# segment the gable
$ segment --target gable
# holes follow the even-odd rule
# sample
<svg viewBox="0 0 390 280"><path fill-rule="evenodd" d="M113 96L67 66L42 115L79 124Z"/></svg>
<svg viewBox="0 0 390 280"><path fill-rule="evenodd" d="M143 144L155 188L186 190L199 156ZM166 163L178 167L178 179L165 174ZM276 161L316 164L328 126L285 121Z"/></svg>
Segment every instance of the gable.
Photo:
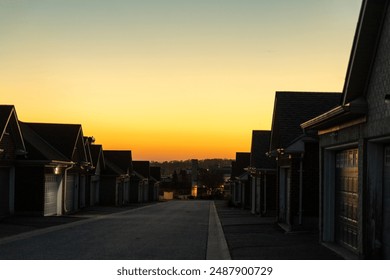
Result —
<svg viewBox="0 0 390 280"><path fill-rule="evenodd" d="M340 103L341 93L325 92L276 92L272 125L270 145L270 151L277 149L286 147L303 133L302 129L300 125L306 121L327 111L335 107Z"/></svg>
<svg viewBox="0 0 390 280"><path fill-rule="evenodd" d="M132 163L132 154L130 150L105 150L103 151L106 165L112 164L110 165L116 167L118 172L122 174L126 174L131 171Z"/></svg>
<svg viewBox="0 0 390 280"><path fill-rule="evenodd" d="M32 130L44 140L48 143L58 151L64 155L67 159L80 162L82 161L86 162L87 160L84 146L82 137L83 137L81 125L75 124L62 124L40 123L25 123Z"/></svg>
<svg viewBox="0 0 390 280"><path fill-rule="evenodd" d="M252 132L251 154L250 159L250 165L252 168L271 169L275 169L275 161L266 155L269 150L271 131L256 131L256 130Z"/></svg>
<svg viewBox="0 0 390 280"><path fill-rule="evenodd" d="M388 0L377 0L373 1L363 0L361 9L349 61L344 87L343 92L342 105L347 104L360 97L362 97L366 94L373 65L375 60L376 52L382 29L383 22L388 8Z"/></svg>
<svg viewBox="0 0 390 280"><path fill-rule="evenodd" d="M22 135L17 116L14 106L10 105L0 105L0 129L1 133L0 138L0 158L7 159L14 159L18 156L25 155L26 150Z"/></svg>
<svg viewBox="0 0 390 280"><path fill-rule="evenodd" d="M134 171L135 171L141 175L145 178L149 178L150 176L150 165L149 161L133 161L133 167Z"/></svg>

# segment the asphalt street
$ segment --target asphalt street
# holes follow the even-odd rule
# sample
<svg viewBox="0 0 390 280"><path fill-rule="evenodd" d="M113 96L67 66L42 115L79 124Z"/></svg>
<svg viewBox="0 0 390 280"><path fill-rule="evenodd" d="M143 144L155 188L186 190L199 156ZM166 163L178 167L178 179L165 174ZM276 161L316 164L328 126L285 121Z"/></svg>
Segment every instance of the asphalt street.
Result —
<svg viewBox="0 0 390 280"><path fill-rule="evenodd" d="M172 201L103 216L95 219L88 219L35 231L0 240L0 259L23 260L127 260L135 259L140 260L174 260L178 259L183 260L189 259L194 260L206 259L210 217L214 217L210 207L214 207L213 202L207 201Z"/></svg>

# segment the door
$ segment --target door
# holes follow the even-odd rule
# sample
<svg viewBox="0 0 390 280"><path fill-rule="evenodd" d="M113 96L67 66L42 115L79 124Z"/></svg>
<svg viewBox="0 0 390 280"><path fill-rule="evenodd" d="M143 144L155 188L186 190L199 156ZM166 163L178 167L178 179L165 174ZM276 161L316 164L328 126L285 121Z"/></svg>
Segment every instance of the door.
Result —
<svg viewBox="0 0 390 280"><path fill-rule="evenodd" d="M10 191L9 193L10 187L10 172L9 168L0 168L0 217L2 216L9 215L9 205Z"/></svg>
<svg viewBox="0 0 390 280"><path fill-rule="evenodd" d="M45 174L45 191L44 212L44 216L48 216L57 215L58 199L58 194L61 177L60 175L49 174Z"/></svg>
<svg viewBox="0 0 390 280"><path fill-rule="evenodd" d="M335 209L335 239L337 243L350 250L356 252L358 248L358 201L359 197L358 192L358 149L349 149L336 153L336 164Z"/></svg>
<svg viewBox="0 0 390 280"><path fill-rule="evenodd" d="M384 150L384 173L383 196L383 228L382 232L383 246L383 257L386 259L390 259L390 146L386 146Z"/></svg>

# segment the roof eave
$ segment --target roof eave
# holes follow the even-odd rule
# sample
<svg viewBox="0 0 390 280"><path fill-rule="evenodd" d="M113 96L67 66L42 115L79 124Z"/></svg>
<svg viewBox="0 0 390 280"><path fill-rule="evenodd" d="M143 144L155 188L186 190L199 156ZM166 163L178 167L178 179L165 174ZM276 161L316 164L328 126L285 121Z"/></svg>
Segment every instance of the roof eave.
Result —
<svg viewBox="0 0 390 280"><path fill-rule="evenodd" d="M327 127L331 125L330 122L338 120L342 121L347 118L352 119L364 116L367 114L367 103L365 99L359 98L345 105L339 106L325 113L305 122L301 124L301 128L305 130L309 130L313 129L315 130Z"/></svg>

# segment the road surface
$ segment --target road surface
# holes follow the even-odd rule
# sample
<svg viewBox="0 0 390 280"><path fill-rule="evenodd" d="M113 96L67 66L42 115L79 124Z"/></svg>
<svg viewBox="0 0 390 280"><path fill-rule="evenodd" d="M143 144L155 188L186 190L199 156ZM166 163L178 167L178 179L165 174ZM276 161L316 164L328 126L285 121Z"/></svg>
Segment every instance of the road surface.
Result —
<svg viewBox="0 0 390 280"><path fill-rule="evenodd" d="M219 241L224 238L217 234L219 221L216 214L213 202L209 201L173 201L165 203L160 203L127 211L69 224L31 232L17 236L0 240L0 259L23 260L29 259L36 260L151 260L155 259L162 260L199 260L209 258L210 252L214 249L214 258L221 259Z"/></svg>

